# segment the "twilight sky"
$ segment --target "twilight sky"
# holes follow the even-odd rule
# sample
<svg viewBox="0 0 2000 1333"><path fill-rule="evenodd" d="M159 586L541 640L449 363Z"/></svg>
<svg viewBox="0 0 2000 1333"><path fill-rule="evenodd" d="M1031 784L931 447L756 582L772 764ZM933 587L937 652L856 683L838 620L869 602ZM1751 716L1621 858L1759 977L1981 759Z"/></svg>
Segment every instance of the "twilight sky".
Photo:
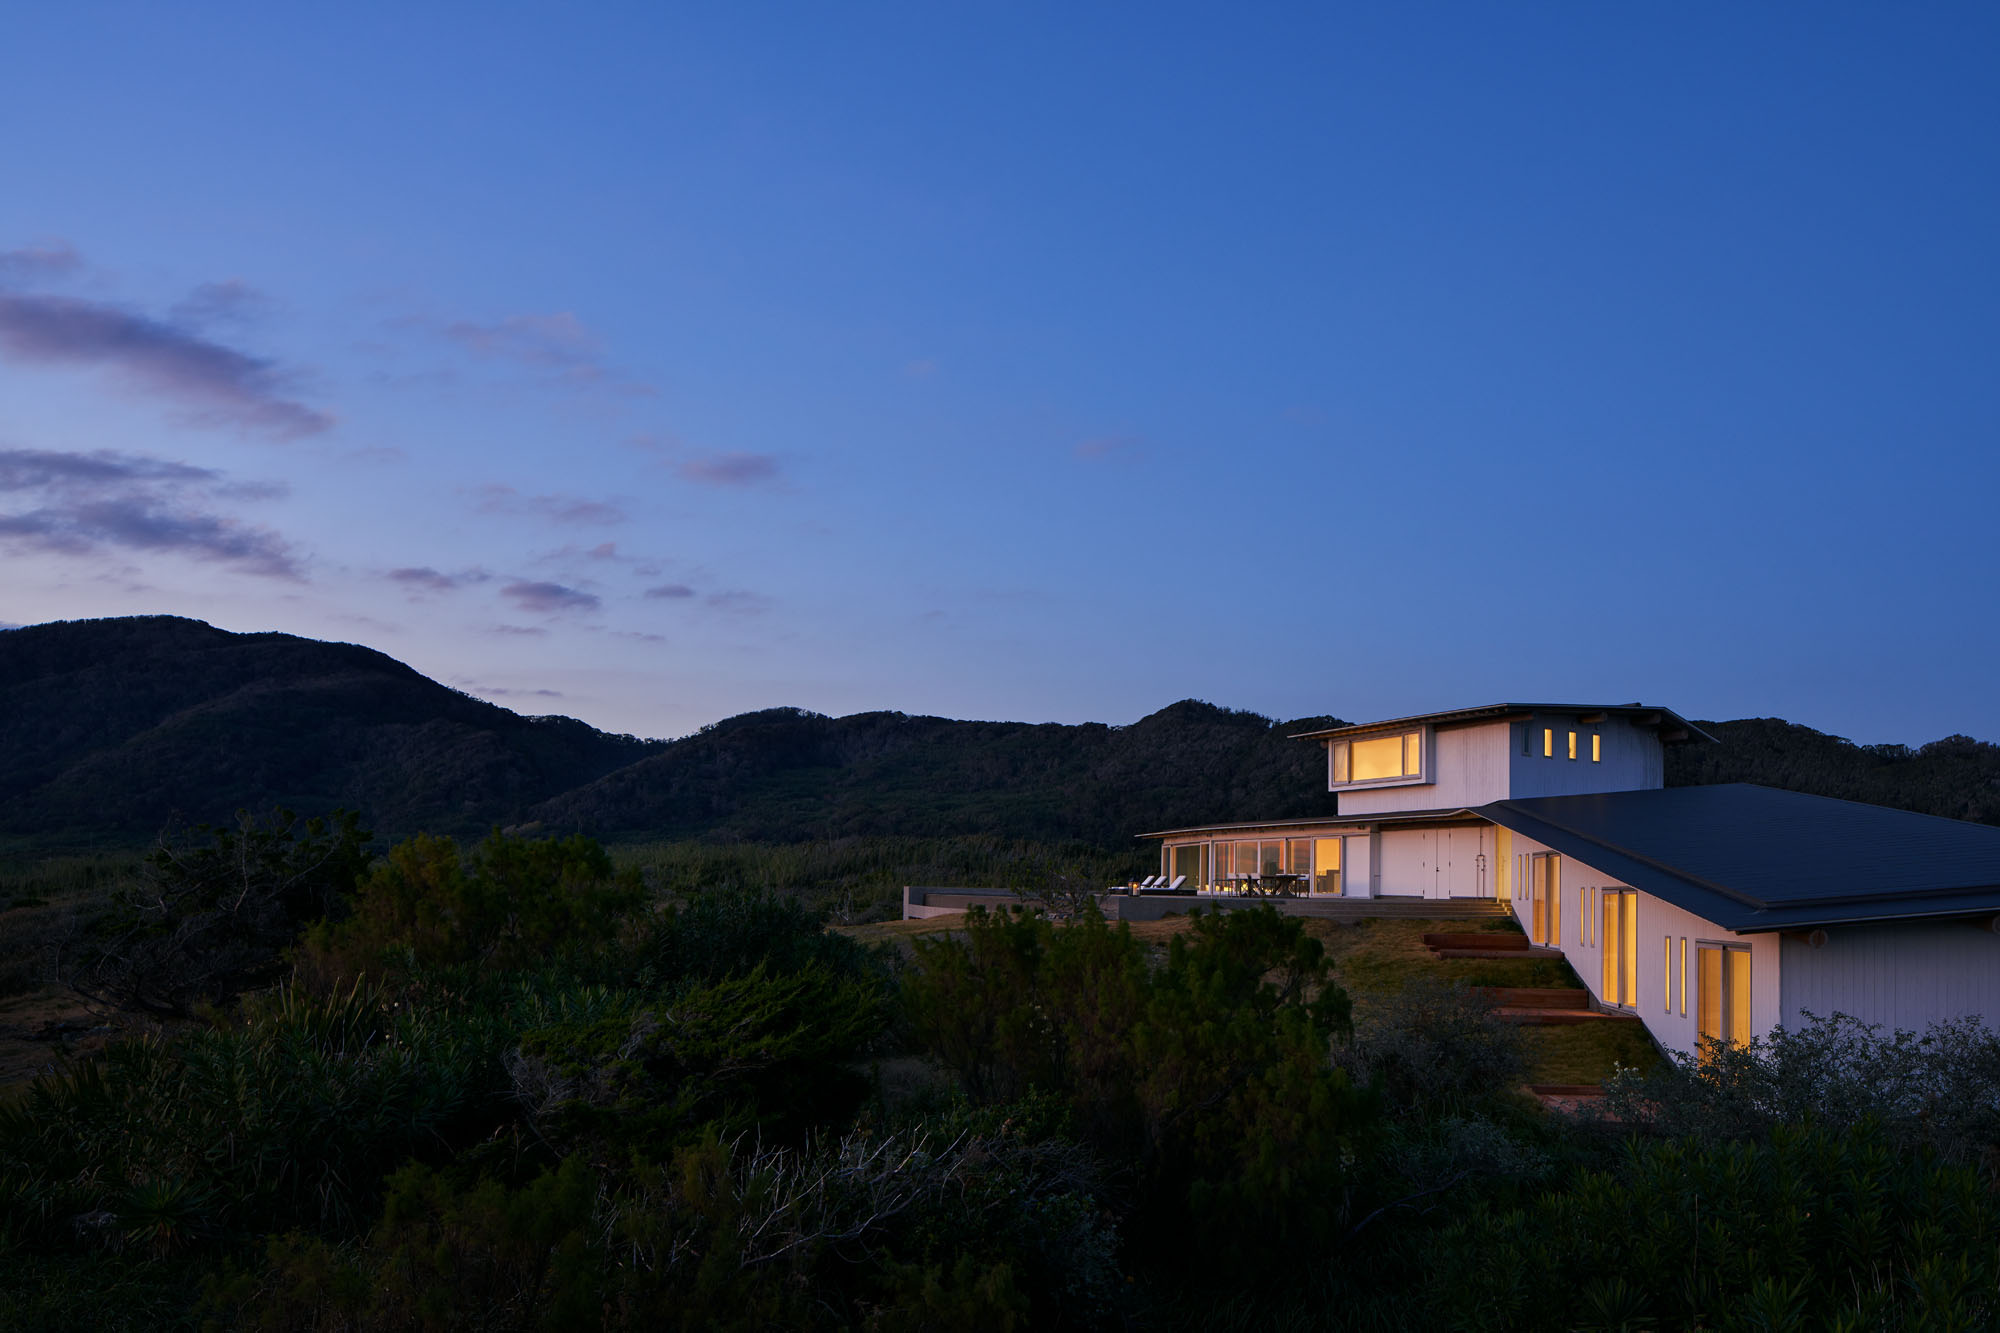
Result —
<svg viewBox="0 0 2000 1333"><path fill-rule="evenodd" d="M663 737L757 706L1124 723L1187 695L1284 717L1331 711L1355 720L1519 698L1662 702L1692 716L1781 715L1864 741L1999 738L2000 11L1990 6L1494 5L1244 6L103 4L14 6L0 41L0 623L154 612L365 643L507 706Z"/></svg>

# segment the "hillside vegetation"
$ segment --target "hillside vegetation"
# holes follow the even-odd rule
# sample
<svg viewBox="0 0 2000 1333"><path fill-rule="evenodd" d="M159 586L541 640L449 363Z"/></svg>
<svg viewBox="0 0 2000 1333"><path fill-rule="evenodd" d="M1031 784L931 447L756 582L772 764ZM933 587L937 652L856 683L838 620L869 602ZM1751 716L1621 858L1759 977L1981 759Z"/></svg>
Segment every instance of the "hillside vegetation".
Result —
<svg viewBox="0 0 2000 1333"><path fill-rule="evenodd" d="M786 707L742 714L670 743L609 735L567 717L525 717L443 686L375 650L275 634L232 634L192 620L161 616L56 623L0 633L0 851L24 854L146 844L170 821L226 823L239 808L353 809L380 838L537 825L626 842L852 846L855 840L969 838L1045 843L1127 858L1140 832L1205 823L1330 815L1320 751L1289 736L1338 721L1324 716L1283 722L1187 699L1125 726L966 721L876 711L837 719ZM2000 747L1959 736L1920 747L1862 746L1775 718L1703 723L1720 741L1669 748L1668 785L1745 781L1985 822L2000 822Z"/></svg>
<svg viewBox="0 0 2000 1333"><path fill-rule="evenodd" d="M377 833L480 832L497 822L511 822L530 806L659 750L658 743L605 734L567 717L528 718L448 688L373 649L272 633L234 634L182 617L153 616L46 624L0 633L0 838L51 846L148 841L171 819L225 823L237 808L357 809Z"/></svg>

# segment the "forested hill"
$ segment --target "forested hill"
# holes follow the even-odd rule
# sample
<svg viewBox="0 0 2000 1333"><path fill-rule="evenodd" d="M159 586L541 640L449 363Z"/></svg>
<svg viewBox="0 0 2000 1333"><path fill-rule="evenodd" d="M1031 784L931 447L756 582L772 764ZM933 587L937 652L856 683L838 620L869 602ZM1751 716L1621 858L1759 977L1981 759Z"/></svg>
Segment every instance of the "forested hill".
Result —
<svg viewBox="0 0 2000 1333"><path fill-rule="evenodd" d="M1666 781L1669 786L1746 782L1991 824L2000 824L2000 746L1957 734L1913 749L1903 745L1861 745L1777 718L1757 718L1721 722L1703 721L1697 724L1717 738L1718 744L1691 743L1667 748Z"/></svg>
<svg viewBox="0 0 2000 1333"><path fill-rule="evenodd" d="M0 633L0 845L18 848L146 842L170 819L225 821L237 808L356 809L383 839L424 831L466 834L527 822L614 839L700 838L786 842L854 836L988 834L1129 848L1135 832L1213 822L1331 814L1319 749L1287 738L1330 717L1281 722L1188 700L1124 726L975 722L883 712L833 718L782 708L741 715L671 743L608 735L568 717L527 718L441 685L377 651L277 634L234 634L172 616L53 623ZM1956 736L1921 747L1861 746L1773 718L1701 723L1721 741L1669 747L1669 784L1745 781L2000 824L2000 747Z"/></svg>
<svg viewBox="0 0 2000 1333"><path fill-rule="evenodd" d="M237 809L284 804L311 814L342 806L359 810L380 835L405 836L418 830L472 834L518 818L528 807L657 751L660 743L608 735L567 717L529 718L450 689L373 649L273 633L237 634L179 617L153 616L53 623L0 632L0 837L43 845L144 841L172 818L223 822Z"/></svg>
<svg viewBox="0 0 2000 1333"><path fill-rule="evenodd" d="M1302 817L1333 813L1320 749L1287 738L1305 727L1339 724L1328 717L1276 723L1255 714L1184 700L1126 726L969 722L882 712L834 719L789 708L733 717L535 810L549 826L662 837L705 835L765 841L885 834L938 835L985 833L1040 839L1074 839L1121 848L1139 831L1218 821Z"/></svg>

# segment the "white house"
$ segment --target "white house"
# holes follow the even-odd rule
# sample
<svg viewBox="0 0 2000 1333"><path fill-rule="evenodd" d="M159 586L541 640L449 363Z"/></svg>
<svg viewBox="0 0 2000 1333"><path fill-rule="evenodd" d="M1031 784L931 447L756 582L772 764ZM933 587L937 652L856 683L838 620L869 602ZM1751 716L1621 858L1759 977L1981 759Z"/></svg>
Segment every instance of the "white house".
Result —
<svg viewBox="0 0 2000 1333"><path fill-rule="evenodd" d="M1664 745L1712 740L1674 712L1659 707L1510 703L1305 733L1299 738L1323 745L1339 815L1330 819L1208 826L1159 832L1162 872L1214 893L1283 875L1311 896L1503 900L1535 943L1560 949L1602 1007L1635 1013L1667 1048L1693 1049L1698 1033L1739 1041L1810 1014L1841 1012L1884 1026L1920 1029L1934 1020L1971 1015L2000 1021L2000 828L1744 784L1665 789Z"/></svg>

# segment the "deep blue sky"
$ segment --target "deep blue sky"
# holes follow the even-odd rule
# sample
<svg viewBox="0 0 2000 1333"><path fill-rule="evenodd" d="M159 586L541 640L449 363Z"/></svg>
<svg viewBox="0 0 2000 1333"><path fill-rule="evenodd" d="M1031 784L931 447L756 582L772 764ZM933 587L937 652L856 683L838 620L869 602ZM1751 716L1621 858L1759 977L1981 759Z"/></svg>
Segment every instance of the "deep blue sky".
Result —
<svg viewBox="0 0 2000 1333"><path fill-rule="evenodd" d="M366 643L508 705L660 736L762 705L1124 723L1185 695L1278 715L1386 716L1514 698L1661 702L1695 716L1782 715L1865 741L1999 736L1995 445L2000 442L2000 11L1988 6L1605 6L1083 7L1065 5L665 6L17 6L0 51L0 622L160 611Z"/></svg>

